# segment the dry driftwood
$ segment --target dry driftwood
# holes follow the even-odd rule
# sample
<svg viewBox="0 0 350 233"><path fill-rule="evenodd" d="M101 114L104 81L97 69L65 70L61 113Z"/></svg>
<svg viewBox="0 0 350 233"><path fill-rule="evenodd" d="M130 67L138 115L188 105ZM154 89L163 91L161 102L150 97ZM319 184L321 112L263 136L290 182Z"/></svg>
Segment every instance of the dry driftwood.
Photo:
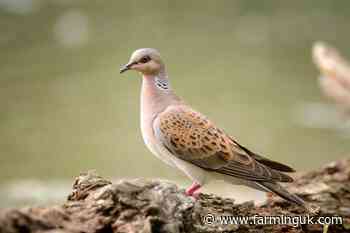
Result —
<svg viewBox="0 0 350 233"><path fill-rule="evenodd" d="M37 208L9 209L0 211L0 233L6 233L39 232L44 233L77 233L85 232L89 233L136 232L146 233L151 232L189 232L193 233L202 232L322 232L322 225L303 225L296 227L289 225L223 225L215 224L209 225L202 222L207 213L215 215L252 216L256 214L261 215L305 215L304 210L297 206L290 204L275 196L270 196L265 204L256 206L251 202L236 205L232 199L226 199L208 194L202 194L197 201L185 196L183 191L173 184L164 181L130 180L121 180L114 184L93 173L86 173L77 177L73 186L73 190L64 204L56 206ZM350 160L342 160L328 165L321 169L304 174L296 178L296 182L288 186L289 190L298 194L311 203L321 206L319 215L338 215L343 216L343 225L329 225L328 232L350 232Z"/></svg>
<svg viewBox="0 0 350 233"><path fill-rule="evenodd" d="M324 94L334 101L345 113L350 114L350 66L348 61L340 55L340 53L334 48L330 46L323 42L316 42L313 48L313 59L316 65L319 69L321 73L319 80L320 85L322 90Z"/></svg>

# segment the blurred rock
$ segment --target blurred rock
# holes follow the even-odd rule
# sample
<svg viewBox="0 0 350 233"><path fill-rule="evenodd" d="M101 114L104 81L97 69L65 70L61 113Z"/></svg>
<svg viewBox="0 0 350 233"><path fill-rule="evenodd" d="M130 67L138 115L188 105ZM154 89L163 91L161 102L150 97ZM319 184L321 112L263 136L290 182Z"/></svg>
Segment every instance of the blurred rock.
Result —
<svg viewBox="0 0 350 233"><path fill-rule="evenodd" d="M0 185L0 208L4 207L13 206L19 206L37 204L35 205L50 204L60 202L65 199L66 193L68 193L70 189L69 186L69 182L62 180L58 180L44 181L32 179L28 179L22 180L13 181Z"/></svg>

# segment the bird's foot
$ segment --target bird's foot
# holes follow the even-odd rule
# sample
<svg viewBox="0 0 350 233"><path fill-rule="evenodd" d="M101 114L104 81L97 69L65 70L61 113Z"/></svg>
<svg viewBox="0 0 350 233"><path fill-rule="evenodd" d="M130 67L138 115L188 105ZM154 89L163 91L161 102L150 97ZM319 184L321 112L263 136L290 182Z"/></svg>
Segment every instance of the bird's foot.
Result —
<svg viewBox="0 0 350 233"><path fill-rule="evenodd" d="M192 196L195 200L198 200L201 193L200 191L197 191L193 193Z"/></svg>
<svg viewBox="0 0 350 233"><path fill-rule="evenodd" d="M193 198L198 199L200 192L195 192L202 186L197 183L195 182L194 181L190 187L186 189L185 194L188 196L195 197Z"/></svg>

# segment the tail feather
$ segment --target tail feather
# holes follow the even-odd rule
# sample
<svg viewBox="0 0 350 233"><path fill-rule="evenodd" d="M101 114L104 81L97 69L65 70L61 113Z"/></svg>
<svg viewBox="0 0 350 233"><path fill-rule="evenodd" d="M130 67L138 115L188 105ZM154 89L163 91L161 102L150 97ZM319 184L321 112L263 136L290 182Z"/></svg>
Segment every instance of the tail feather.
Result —
<svg viewBox="0 0 350 233"><path fill-rule="evenodd" d="M313 213L317 211L317 206L316 208L307 203L299 197L296 195L289 192L279 184L278 183L266 182L258 182L258 184L269 190L274 193L286 200L295 204L299 205L303 207L309 212Z"/></svg>

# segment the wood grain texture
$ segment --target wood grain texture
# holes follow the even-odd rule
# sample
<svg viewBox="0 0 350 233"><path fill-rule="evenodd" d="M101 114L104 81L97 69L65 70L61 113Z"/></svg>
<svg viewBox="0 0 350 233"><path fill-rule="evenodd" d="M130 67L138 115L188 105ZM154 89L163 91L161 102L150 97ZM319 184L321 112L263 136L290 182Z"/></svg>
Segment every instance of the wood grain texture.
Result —
<svg viewBox="0 0 350 233"><path fill-rule="evenodd" d="M297 227L285 224L269 225L204 224L203 219L209 213L216 216L224 215L229 216L303 216L308 215L302 207L290 203L275 196L270 196L266 202L260 205L256 205L252 202L236 204L233 199L224 198L209 194L201 194L198 200L194 201L185 195L183 190L168 182L156 180L123 180L113 183L93 173L85 173L76 178L73 189L68 198L63 204L52 206L0 210L0 233L79 233L83 232L90 233L134 233L138 232L149 233L215 233L230 232L249 233L268 232L277 233L281 232L290 233L311 233L322 232L323 226L319 224L313 225L307 223ZM294 183L288 183L288 191L300 195L306 200L321 207L320 211L318 216L343 216L343 223L329 226L328 232L337 233L350 232L350 160L341 160L327 165L320 169L303 174L299 174Z"/></svg>

